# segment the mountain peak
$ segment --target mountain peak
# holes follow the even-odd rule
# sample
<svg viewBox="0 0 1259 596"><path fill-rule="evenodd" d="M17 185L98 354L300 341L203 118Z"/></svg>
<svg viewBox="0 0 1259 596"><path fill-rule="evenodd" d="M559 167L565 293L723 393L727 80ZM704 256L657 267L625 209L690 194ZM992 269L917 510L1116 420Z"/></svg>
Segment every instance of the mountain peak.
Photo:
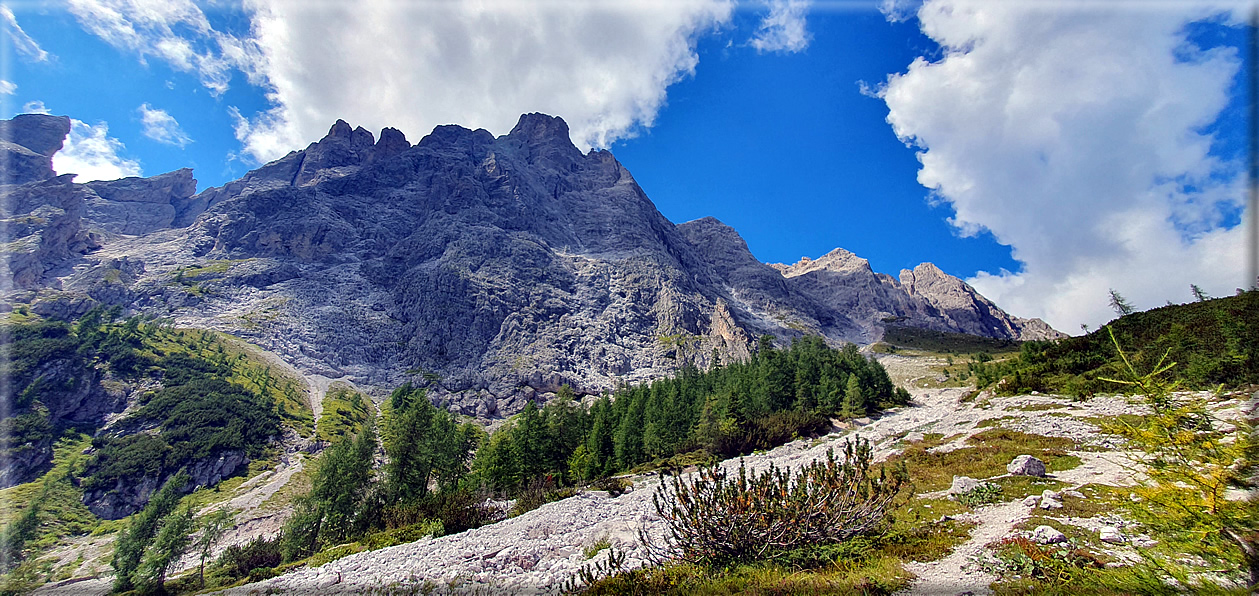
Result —
<svg viewBox="0 0 1259 596"><path fill-rule="evenodd" d="M844 272L856 270L872 271L867 260L843 248L837 248L816 259L812 259L808 257L803 257L793 265L775 264L771 266L780 271L785 277L792 277L820 270L827 270L835 272Z"/></svg>
<svg viewBox="0 0 1259 596"><path fill-rule="evenodd" d="M548 141L561 141L571 144L569 127L561 117L538 113L522 114L514 128L510 131L509 136L524 136L529 142Z"/></svg>

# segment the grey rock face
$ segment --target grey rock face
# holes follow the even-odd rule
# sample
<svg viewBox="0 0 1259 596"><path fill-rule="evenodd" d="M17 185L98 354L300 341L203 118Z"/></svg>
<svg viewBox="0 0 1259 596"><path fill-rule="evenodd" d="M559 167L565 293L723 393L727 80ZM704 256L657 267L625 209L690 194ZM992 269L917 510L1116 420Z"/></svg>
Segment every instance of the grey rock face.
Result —
<svg viewBox="0 0 1259 596"><path fill-rule="evenodd" d="M91 193L85 187L72 183L70 174L16 186L0 187L0 234L7 242L0 247L0 280L10 280L14 289L33 289L56 284L50 277L53 271L66 261L100 246L98 237L84 228L82 219L85 208L85 198Z"/></svg>
<svg viewBox="0 0 1259 596"><path fill-rule="evenodd" d="M171 227L181 207L185 207L195 192L197 182L193 177L192 170L186 168L153 177L147 178L130 177L112 181L89 182L85 185L97 195L87 199L86 218L106 231L125 234L142 234Z"/></svg>
<svg viewBox="0 0 1259 596"><path fill-rule="evenodd" d="M1020 455L1013 459L1007 466L1008 473L1012 475L1016 475L1042 477L1046 476L1046 468L1044 462L1030 455Z"/></svg>
<svg viewBox="0 0 1259 596"><path fill-rule="evenodd" d="M944 273L931 263L924 263L911 270L901 270L900 283L910 295L921 297L954 323L959 331L975 335L1023 340L1055 339L1066 335L1054 330L1039 319L1021 319L1009 316L963 281Z"/></svg>
<svg viewBox="0 0 1259 596"><path fill-rule="evenodd" d="M106 248L64 273L27 275L32 288L58 286L88 300L238 334L312 373L384 389L408 380L428 385L431 398L454 411L484 418L507 416L569 384L580 394L593 394L629 382L670 374L683 365L747 359L756 338L767 333L782 342L807 334L821 335L834 343L877 341L887 319L941 330L962 330L963 306L951 315L930 299L953 278L915 281L914 291L889 276L872 272L865 260L842 250L788 267L760 264L734 230L711 217L675 226L659 213L627 170L607 151L580 152L571 142L563 119L527 113L510 133L496 138L487 131L441 125L413 146L397 130L384 129L379 137L339 120L326 137L227 184L192 195L196 182L183 170L150 179L68 186L86 201L86 217L109 232ZM986 334L1009 337L1018 330L1005 322ZM991 305L984 317L1009 317Z"/></svg>
<svg viewBox="0 0 1259 596"><path fill-rule="evenodd" d="M4 162L0 170L3 174L0 184L24 184L48 179L55 176L51 161L53 155L62 148L64 139L69 132L71 123L68 117L57 117L39 114L21 114L10 120L0 120L0 155Z"/></svg>
<svg viewBox="0 0 1259 596"><path fill-rule="evenodd" d="M151 497L170 477L146 476L138 480L118 480L113 487L84 491L83 502L92 513L104 519L115 520L131 515L141 510ZM249 460L242 451L227 450L193 462L185 468L190 476L189 483L182 488L183 493L191 492L200 487L211 486L239 471L244 466L248 465Z"/></svg>

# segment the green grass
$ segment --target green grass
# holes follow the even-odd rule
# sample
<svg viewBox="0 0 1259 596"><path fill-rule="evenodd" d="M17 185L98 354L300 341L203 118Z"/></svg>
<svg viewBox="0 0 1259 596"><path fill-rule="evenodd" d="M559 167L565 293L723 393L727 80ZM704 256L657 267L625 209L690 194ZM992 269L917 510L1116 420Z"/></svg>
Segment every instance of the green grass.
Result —
<svg viewBox="0 0 1259 596"><path fill-rule="evenodd" d="M908 586L912 576L895 557L873 555L857 559L843 559L817 569L797 569L782 565L766 564L743 565L721 570L710 570L687 564L673 564L630 571L606 578L588 587L586 594L673 595L719 595L852 594L889 595Z"/></svg>
<svg viewBox="0 0 1259 596"><path fill-rule="evenodd" d="M1137 370L1148 371L1166 356L1166 363L1177 363L1166 375L1165 380L1176 380L1193 389L1211 389L1221 384L1232 387L1259 382L1259 335L1250 331L1259 325L1259 292L1249 291L1235 296L1179 305L1171 305L1124 316L1108 324L1110 330L1100 329L1084 336L1067 338L1053 342L1027 342L1021 346L1019 357L1000 363L977 364L973 369L982 386L992 385L997 392L1004 394L1023 394L1036 391L1086 397L1098 393L1120 393L1126 387L1104 380L1108 378L1125 378L1126 367L1120 359L1110 333L1124 350Z"/></svg>
<svg viewBox="0 0 1259 596"><path fill-rule="evenodd" d="M993 355L1018 351L1021 342L983 337L966 334L953 333L899 326L887 326L882 342L897 348L933 352L940 354L972 354L985 353Z"/></svg>
<svg viewBox="0 0 1259 596"><path fill-rule="evenodd" d="M342 386L335 386L327 392L322 402L322 413L317 425L315 435L318 440L332 442L342 437L356 435L368 421L375 417L376 411L369 398L358 391Z"/></svg>
<svg viewBox="0 0 1259 596"><path fill-rule="evenodd" d="M1029 434L1002 428L993 428L967 438L966 447L943 453L931 453L926 443L913 443L892 460L905 462L916 491L925 492L945 489L951 486L953 475L982 479L1005 474L1007 464L1017 455L1028 454L1041 459L1052 472L1074 468L1080 464L1079 458L1066 453L1076 445L1069 439Z"/></svg>
<svg viewBox="0 0 1259 596"><path fill-rule="evenodd" d="M603 550L611 547L611 543L607 536L603 535L593 543L583 548L583 556L588 560L594 558L597 554Z"/></svg>

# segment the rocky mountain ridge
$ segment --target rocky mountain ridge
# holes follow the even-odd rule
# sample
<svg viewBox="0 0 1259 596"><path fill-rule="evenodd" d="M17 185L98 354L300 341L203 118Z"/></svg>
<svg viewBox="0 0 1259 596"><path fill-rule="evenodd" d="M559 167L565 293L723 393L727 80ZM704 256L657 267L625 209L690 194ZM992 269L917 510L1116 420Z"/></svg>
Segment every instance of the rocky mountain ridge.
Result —
<svg viewBox="0 0 1259 596"><path fill-rule="evenodd" d="M958 279L926 263L895 278L871 271L868 262L842 249L789 266L761 264L734 230L711 217L676 225L659 213L629 172L607 151L580 152L571 142L563 119L527 113L507 136L442 125L413 145L394 128L375 135L339 120L321 140L224 185L197 193L190 169L148 178L78 184L50 169L55 135L69 119L26 115L4 123L6 168L14 173L0 190L7 272L4 303L48 316L73 317L97 303L231 333L279 354L308 373L386 389L407 380L430 385L430 395L455 411L485 419L506 416L566 384L587 394L694 365L746 357L756 337L767 334L782 342L811 333L834 343L877 341L887 325L896 324L1014 339L1036 339L1060 336L1041 321L1012 318Z"/></svg>

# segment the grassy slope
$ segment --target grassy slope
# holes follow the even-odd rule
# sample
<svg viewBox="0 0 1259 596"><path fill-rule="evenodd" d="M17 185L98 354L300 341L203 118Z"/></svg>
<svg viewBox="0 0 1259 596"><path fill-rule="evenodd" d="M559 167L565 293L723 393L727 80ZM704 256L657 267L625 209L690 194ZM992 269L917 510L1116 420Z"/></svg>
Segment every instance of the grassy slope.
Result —
<svg viewBox="0 0 1259 596"><path fill-rule="evenodd" d="M84 452L92 447L92 437L69 429L56 442L51 470L31 482L0 490L0 527L7 526L38 501L39 526L35 536L26 542L25 562L9 573L0 576L0 590L10 589L20 592L48 581L61 579L84 562L79 561L60 566L46 554L73 542L87 540L88 536L100 537L95 542L109 543L116 532L128 524L130 517L114 521L100 520L82 504L83 490L78 485L92 456ZM228 363L231 373L223 379L257 393L264 393L270 397L283 423L305 436L313 435L314 423L302 381L284 374L269 363L257 349L236 338L213 331L168 328L149 321L138 326L141 332L148 331L137 351L140 355L156 358L182 354L197 359L211 358ZM183 502L197 509L229 499L237 488L247 480L272 468L277 451L272 447L264 450L263 456L252 461L244 473L224 480L214 487L206 487L184 497ZM5 323L19 325L39 323L40 318L16 311L6 318ZM110 549L106 548L101 556L86 562L100 568L108 567ZM109 366L104 361L97 366Z"/></svg>
<svg viewBox="0 0 1259 596"><path fill-rule="evenodd" d="M1095 393L1116 392L1121 387L1102 378L1125 378L1119 354L1111 340L1110 330L1139 372L1150 371L1165 355L1168 363L1176 363L1167 375L1191 389L1211 389L1221 384L1231 386L1259 383L1259 335L1253 331L1259 327L1259 292L1251 291L1236 296L1180 305L1172 305L1124 316L1085 336L1068 338L1054 342L1028 342L1023 345L1019 357L1002 363L978 364L972 367L981 386L993 384L999 393L1010 395L1035 391L1087 396Z"/></svg>

